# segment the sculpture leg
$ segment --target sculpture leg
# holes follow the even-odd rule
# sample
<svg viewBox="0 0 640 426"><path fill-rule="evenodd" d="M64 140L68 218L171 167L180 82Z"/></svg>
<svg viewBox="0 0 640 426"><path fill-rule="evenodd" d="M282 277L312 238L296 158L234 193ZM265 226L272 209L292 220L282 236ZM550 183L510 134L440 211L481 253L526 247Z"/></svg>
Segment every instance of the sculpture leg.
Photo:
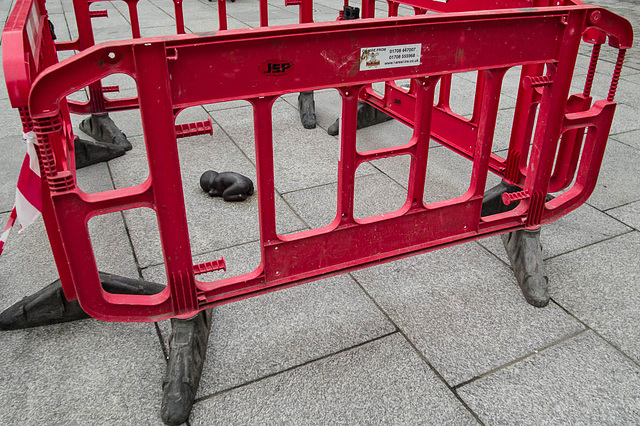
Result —
<svg viewBox="0 0 640 426"><path fill-rule="evenodd" d="M526 301L533 306L540 307L545 307L549 303L548 278L544 266L540 241L540 229L535 230L521 230L502 235L502 239L514 273ZM520 187L503 182L485 192L481 216L484 216L509 211L516 207L518 203L513 203L507 206L502 201L502 193L511 192L521 191Z"/></svg>
<svg viewBox="0 0 640 426"><path fill-rule="evenodd" d="M80 306L77 300L70 302L65 299L60 280L58 279L32 295L24 298L0 313L0 330L13 330L53 324L89 318ZM164 289L164 285L135 279L131 279L111 274L100 272L100 279L103 287L108 293L148 295L159 293Z"/></svg>
<svg viewBox="0 0 640 426"><path fill-rule="evenodd" d="M316 119L315 108L314 95L313 91L306 91L300 93L298 97L298 104L301 122L305 129L314 129L316 126Z"/></svg>
<svg viewBox="0 0 640 426"><path fill-rule="evenodd" d="M172 331L170 340L169 355L163 386L164 393L161 410L162 420L169 425L178 425L184 423L189 417L200 381L206 352L211 324L212 310L208 309L187 320L171 319Z"/></svg>

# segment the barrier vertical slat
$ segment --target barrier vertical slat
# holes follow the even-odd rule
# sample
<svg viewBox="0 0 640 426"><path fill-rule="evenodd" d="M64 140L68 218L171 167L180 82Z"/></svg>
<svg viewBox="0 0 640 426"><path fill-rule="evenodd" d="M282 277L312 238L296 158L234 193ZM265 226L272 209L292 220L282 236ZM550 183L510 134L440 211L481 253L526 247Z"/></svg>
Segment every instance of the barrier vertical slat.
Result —
<svg viewBox="0 0 640 426"><path fill-rule="evenodd" d="M423 208L423 201L431 130L431 124L435 87L438 81L439 77L420 78L412 81L412 87L415 92L416 97L414 130L412 139L415 141L414 154L411 159L408 193L408 198L413 208Z"/></svg>
<svg viewBox="0 0 640 426"><path fill-rule="evenodd" d="M169 83L170 79L164 44L142 44L135 47L136 75L145 77L136 79L140 103L140 109L149 164L149 172L153 190L155 208L166 265L167 275L174 300L180 300L179 312L197 305L197 299L193 292L194 278L179 160L175 131L174 117Z"/></svg>
<svg viewBox="0 0 640 426"><path fill-rule="evenodd" d="M176 26L176 30L178 34L185 34L184 20L184 16L182 6L182 0L174 0L174 7Z"/></svg>
<svg viewBox="0 0 640 426"><path fill-rule="evenodd" d="M528 76L535 76L541 74L544 69L544 64L535 64L533 65L523 65L519 82L518 90L507 160L507 169L505 173L505 179L512 183L519 183L527 164L530 144L538 101L539 96L534 88L524 88L522 84L523 79Z"/></svg>
<svg viewBox="0 0 640 426"><path fill-rule="evenodd" d="M486 180L489 167L489 162L496 123L503 77L508 69L504 68L502 69L486 70L481 72L482 76L479 80L483 86L480 92L482 97L480 102L481 107L478 113L478 128L477 137L473 159L473 167L471 177L471 183L468 196L482 198L485 191Z"/></svg>
<svg viewBox="0 0 640 426"><path fill-rule="evenodd" d="M260 18L260 26L264 27L268 26L268 5L267 0L259 0Z"/></svg>
<svg viewBox="0 0 640 426"><path fill-rule="evenodd" d="M226 0L218 0L218 4L219 24L219 30L227 30L227 23L226 4Z"/></svg>
<svg viewBox="0 0 640 426"><path fill-rule="evenodd" d="M484 71L478 71L477 73L476 88L473 109L472 117L470 121L474 123L478 123L479 114L482 107L482 100L484 99L483 95L483 91L485 87L484 81L485 75Z"/></svg>
<svg viewBox="0 0 640 426"><path fill-rule="evenodd" d="M339 89L342 97L342 105L341 128L340 132L341 138L340 159L338 168L338 196L337 211L341 218L340 221L341 224L353 223L354 192L356 159L356 139L358 104L358 96L361 86L356 87L348 87Z"/></svg>
<svg viewBox="0 0 640 426"><path fill-rule="evenodd" d="M254 120L257 179L257 191L259 206L259 214L261 249L267 244L278 239L276 231L275 211L274 180L273 140L272 123L272 107L277 97L263 97L250 100L253 106Z"/></svg>
<svg viewBox="0 0 640 426"><path fill-rule="evenodd" d="M559 56L563 60L558 62L551 85L544 88L543 96L540 107L540 116L547 119L538 121L531 153L530 166L527 171L524 190L531 196L531 204L527 222L528 227L540 224L540 214L544 198L541 194L546 194L558 144L573 72L581 38L581 30L585 17L585 10L578 13L570 14L567 19L564 36L561 44ZM554 66L548 64L548 68ZM532 205L535 203L540 206Z"/></svg>
<svg viewBox="0 0 640 426"><path fill-rule="evenodd" d="M137 6L138 0L131 0L126 2L128 8L130 20L132 31L132 38L140 38L141 36Z"/></svg>
<svg viewBox="0 0 640 426"><path fill-rule="evenodd" d="M436 106L443 107L449 110L450 100L450 94L452 79L452 75L450 74L441 76L440 83L439 98Z"/></svg>

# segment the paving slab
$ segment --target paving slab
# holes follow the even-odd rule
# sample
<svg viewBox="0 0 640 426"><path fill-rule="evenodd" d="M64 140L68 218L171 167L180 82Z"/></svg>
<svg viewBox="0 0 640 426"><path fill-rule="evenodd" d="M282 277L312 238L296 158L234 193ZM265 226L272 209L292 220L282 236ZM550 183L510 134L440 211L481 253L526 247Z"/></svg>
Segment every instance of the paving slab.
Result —
<svg viewBox="0 0 640 426"><path fill-rule="evenodd" d="M613 139L640 150L640 130L635 130L630 132L622 133L618 133L610 138Z"/></svg>
<svg viewBox="0 0 640 426"><path fill-rule="evenodd" d="M0 68L0 100L7 99L8 99L8 93L4 76L4 69L1 65ZM0 49L0 63L2 60L2 49ZM4 22L0 20L0 26L4 24ZM2 33L2 29L0 27L0 38ZM0 40L1 42L1 37Z"/></svg>
<svg viewBox="0 0 640 426"><path fill-rule="evenodd" d="M509 268L476 244L470 243L354 272L353 276L425 356L434 367L450 385L457 385L548 345L584 327L554 304L542 309L532 307L526 303Z"/></svg>
<svg viewBox="0 0 640 426"><path fill-rule="evenodd" d="M359 152L363 152L391 147L401 146L410 142L413 135L413 129L406 125L395 120L391 120L358 130L356 137L356 147ZM377 160L370 163L374 165L384 162L384 160ZM403 183L405 185L408 178L408 169ZM431 146L435 146L435 142L431 142Z"/></svg>
<svg viewBox="0 0 640 426"><path fill-rule="evenodd" d="M401 336L396 334L385 338L216 396L196 403L190 421L192 425L219 424L227 425L234 424L391 424L476 424L475 419L436 377L410 346Z"/></svg>
<svg viewBox="0 0 640 426"><path fill-rule="evenodd" d="M22 138L21 132L0 138L0 148L4 154L2 166L0 169L0 212L7 212L11 210L14 204L16 187L20 170L26 153L26 143Z"/></svg>
<svg viewBox="0 0 640 426"><path fill-rule="evenodd" d="M613 209L607 211L607 214L636 229L636 230L640 230L640 201L632 203Z"/></svg>
<svg viewBox="0 0 640 426"><path fill-rule="evenodd" d="M615 236L623 234L631 230L628 226L586 204L574 211L552 223L543 225L541 229L541 240L543 251L543 258L546 259L602 241ZM500 235L479 240L480 244L489 250L507 264L510 264Z"/></svg>
<svg viewBox="0 0 640 426"><path fill-rule="evenodd" d="M620 103L616 107L614 118L611 127L610 134L613 135L640 129L640 122L638 122L637 118L640 113L640 108L633 107L625 104Z"/></svg>
<svg viewBox="0 0 640 426"><path fill-rule="evenodd" d="M0 138L6 138L10 136L18 135L22 135L22 127L18 111L12 108L9 99L5 98L6 99L0 99L0 111L4 111L0 116ZM18 142L20 142L19 138Z"/></svg>
<svg viewBox="0 0 640 426"><path fill-rule="evenodd" d="M455 198L463 195L470 186L473 163L459 155L444 147L430 148L427 169L424 202L429 203ZM489 172L487 178L486 189L490 188L496 185L500 182L499 178Z"/></svg>
<svg viewBox="0 0 640 426"><path fill-rule="evenodd" d="M450 385L471 382L458 389L485 423L566 423L635 424L638 417L638 333L637 256L640 237L624 225L639 229L637 168L640 100L640 49L629 50L616 98L619 103L598 187L586 206L542 230L554 302L547 308L537 310L526 305L510 271L499 238L481 242L504 262L473 243L355 273L367 291ZM214 329L192 424L475 423L470 414L348 274L214 308ZM164 362L155 327L148 324L107 324L89 320L78 323L0 334L0 399L6 403L0 415L1 424L158 424ZM213 135L178 141L195 264L224 256L228 270L198 276L205 281L253 271L260 262L255 199L235 205L206 197L196 183L203 170L221 167L255 177L252 111L246 102L236 101L185 110L177 122L205 120L210 110L218 122ZM284 95L274 108L274 133L277 195L278 231L285 234L329 221L335 208L339 137L327 136L326 130L340 114L341 104L337 90L322 90L315 93L318 128L309 132L300 126L296 93ZM99 216L88 221L100 269L137 278L140 265L145 278L166 282L153 211L137 209L127 212L128 231L120 213ZM0 310L38 290L58 277L41 220L19 237L15 228L0 259ZM79 171L80 187L90 193L120 187L141 183L149 173L138 111L112 113L112 117L134 143L134 150L119 159ZM409 170L407 155L364 164L357 172L356 211L361 217L396 209L405 199ZM23 153L18 113L9 106L5 88L0 88L0 145L5 155L0 168L0 225L6 222ZM468 188L471 163L441 147L430 149L426 202L459 196ZM171 0L140 1L143 37L176 34ZM358 131L358 150L376 149L405 143L412 137L410 128L393 121ZM110 18L93 20L98 41L129 39L131 35L125 2L106 2L91 8L109 10ZM493 151L507 147L520 71L514 67L505 76ZM218 29L217 3L200 0L183 3L188 33ZM61 41L77 36L71 1L48 0L47 5ZM229 29L258 26L257 4L240 0L227 3ZM461 73L454 77L453 109L469 116L476 73ZM605 97L615 62L616 49L603 47L593 94ZM593 0L625 16L638 28L640 13L635 0ZM297 8L270 0L270 24L297 23ZM340 4L327 0L314 3L315 21L335 21ZM581 91L589 60L589 45L580 50L575 73L576 91ZM121 85L121 91L106 96L136 96L133 79L116 74L103 83ZM170 333L168 320L158 324L165 344ZM610 343L588 331L564 341L585 328L571 313ZM377 17L386 16L386 3L376 2ZM413 15L413 8L402 6L400 15ZM14 0L0 0L0 10L10 6ZM136 264L127 231L141 263ZM498 182L492 175L487 188ZM72 99L86 99L79 92Z"/></svg>
<svg viewBox="0 0 640 426"><path fill-rule="evenodd" d="M569 340L480 379L458 389L458 393L477 414L485 424L510 424L529 425L552 424L604 424L629 425L636 424L640 415L640 367L621 354L591 331L587 331Z"/></svg>
<svg viewBox="0 0 640 426"><path fill-rule="evenodd" d="M56 37L56 41L71 41L71 35L69 31L66 18L64 13L55 13L53 12L49 14L49 19L52 23L54 25Z"/></svg>
<svg viewBox="0 0 640 426"><path fill-rule="evenodd" d="M153 324L141 324L105 323L94 320L85 320L78 322L0 333L0 355L4 361L0 365L0 397L4 404L0 411L0 423L28 425L57 424L120 424L125 425L162 424L159 415L162 379L164 370L164 358Z"/></svg>
<svg viewBox="0 0 640 426"><path fill-rule="evenodd" d="M640 174L633 172L640 161L640 150L633 148L610 139L607 145L597 184L587 203L592 206L602 210L613 208L632 202L640 200L640 191L637 190L640 186ZM637 120L637 114L634 119Z"/></svg>
<svg viewBox="0 0 640 426"><path fill-rule="evenodd" d="M497 112L496 125L494 132L494 135L492 148L492 152L502 151L508 149L510 141L515 111L515 108L510 108L508 109L501 109Z"/></svg>
<svg viewBox="0 0 640 426"><path fill-rule="evenodd" d="M219 31L219 26L217 14L217 10L211 9L206 15L202 15L197 19L185 20L185 29L189 32L196 33L216 31ZM250 28L250 26L230 16L227 16L227 29L231 30L234 29L239 29ZM208 19L203 19L202 16L208 16Z"/></svg>
<svg viewBox="0 0 640 426"><path fill-rule="evenodd" d="M550 281L554 283L550 290L551 296L566 309L640 364L640 337L637 326L640 322L640 294L637 283L640 278L640 233L632 232L595 245L558 257L546 263Z"/></svg>

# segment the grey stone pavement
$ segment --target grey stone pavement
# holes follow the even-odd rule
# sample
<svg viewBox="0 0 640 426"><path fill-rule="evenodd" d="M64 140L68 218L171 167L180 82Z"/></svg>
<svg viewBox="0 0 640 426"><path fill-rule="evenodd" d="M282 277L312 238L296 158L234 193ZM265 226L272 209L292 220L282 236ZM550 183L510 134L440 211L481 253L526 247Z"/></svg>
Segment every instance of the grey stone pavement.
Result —
<svg viewBox="0 0 640 426"><path fill-rule="evenodd" d="M542 230L542 242L551 285L552 302L542 310L529 306L521 295L498 236L473 242L215 308L206 362L190 424L640 424L640 47L629 51L617 98L619 103L597 188L584 206ZM109 323L89 320L12 332L0 332L0 424L162 424L159 415L169 324ZM257 198L233 205L207 196L198 187L199 174L208 169L236 171L256 178L251 109L245 101L191 108L180 115L182 122L211 118L215 125L213 134L178 141L193 253L197 262L226 257L229 275L252 271L259 264ZM296 94L283 96L274 106L274 121L278 230L285 234L329 224L335 212L338 141L325 132L340 112L336 91L316 92L319 128L304 131L298 121ZM151 212L140 209L93 218L89 225L100 270L162 282L164 273L157 229ZM21 236L14 231L0 260L0 310L56 279L56 272L41 220ZM137 112L113 113L113 118L129 137L135 148L123 157L78 171L81 189L92 192L134 185L146 179L147 167L139 116ZM356 215L362 217L393 211L404 203L409 166L403 157L363 164L357 175ZM4 224L12 206L16 179L24 153L18 117L2 85L0 101L0 223ZM443 147L431 147L426 200L435 201L462 195L469 183L470 165ZM174 34L171 0L139 0L143 36ZM358 131L358 147L365 150L394 145L411 137L409 129L394 121ZM130 37L124 2L101 2L93 9L108 9L110 18L93 20L98 41ZM184 0L185 20L190 33L217 29L216 2ZM495 151L506 150L518 73L514 69L507 74L495 143ZM76 36L71 0L46 1L60 41ZM228 2L229 28L245 28L259 25L256 1ZM454 79L453 110L469 115L468 95L475 81L467 73ZM640 5L633 0L603 0L597 2L624 16L640 30ZM594 90L596 96L606 97L615 55L604 50ZM282 0L270 0L271 25L296 23L297 7L285 8ZM317 21L335 20L341 1L316 0L314 10ZM134 81L124 75L109 79L121 86L120 96L135 93ZM587 74L587 49L578 58L576 82ZM1 22L5 20L13 0L0 0ZM385 3L379 2L379 15L384 15Z"/></svg>

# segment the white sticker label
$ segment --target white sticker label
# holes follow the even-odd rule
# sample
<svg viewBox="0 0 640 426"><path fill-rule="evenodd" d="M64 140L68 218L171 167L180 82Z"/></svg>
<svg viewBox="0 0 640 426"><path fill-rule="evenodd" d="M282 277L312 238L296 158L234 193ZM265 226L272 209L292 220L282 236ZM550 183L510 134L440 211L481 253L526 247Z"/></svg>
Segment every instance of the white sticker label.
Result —
<svg viewBox="0 0 640 426"><path fill-rule="evenodd" d="M384 46L378 47L362 48L360 56L360 71L412 66L421 65L421 44L409 44L405 45Z"/></svg>

